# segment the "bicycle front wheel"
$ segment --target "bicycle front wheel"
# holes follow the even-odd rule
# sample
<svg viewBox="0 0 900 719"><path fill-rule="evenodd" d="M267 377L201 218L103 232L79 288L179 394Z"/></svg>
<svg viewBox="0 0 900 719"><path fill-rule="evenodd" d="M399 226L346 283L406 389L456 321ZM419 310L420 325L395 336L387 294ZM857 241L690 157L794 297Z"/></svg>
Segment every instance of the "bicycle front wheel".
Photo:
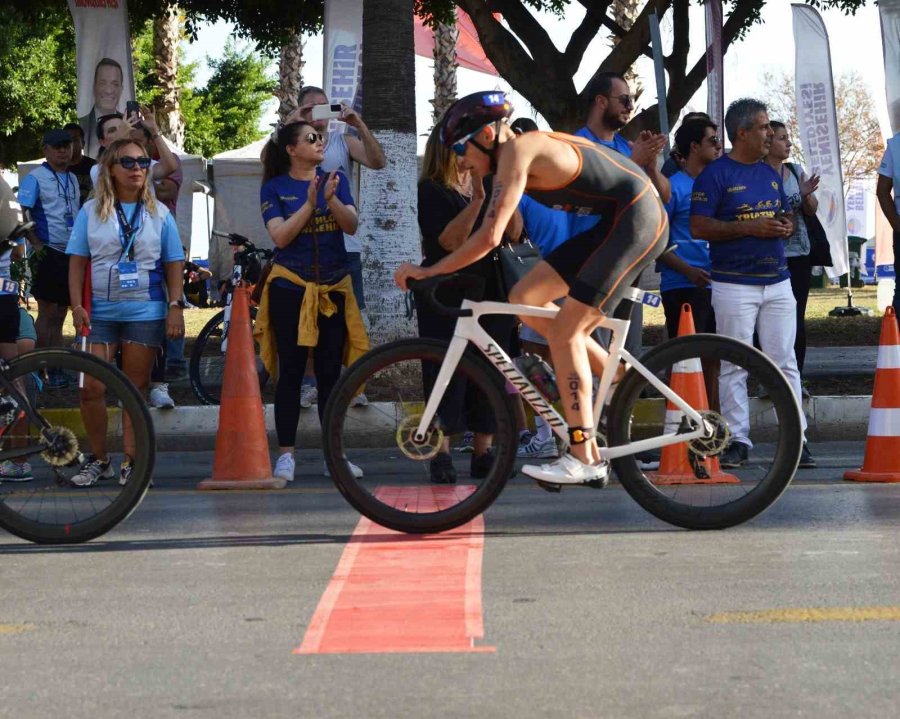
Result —
<svg viewBox="0 0 900 719"><path fill-rule="evenodd" d="M513 470L517 445L512 405L499 372L471 350L464 354L444 395L440 409L421 442L414 437L424 406L448 350L448 342L421 339L391 342L366 354L344 373L329 398L324 417L323 438L326 461L335 484L347 500L362 514L383 527L410 533L440 532L463 524L484 511L499 494ZM466 427L479 432L472 452L455 450ZM354 398L364 391L368 401L364 406L354 406ZM492 445L490 451L479 454L489 441Z"/></svg>
<svg viewBox="0 0 900 719"><path fill-rule="evenodd" d="M225 311L222 310L213 315L200 332L192 349L189 364L189 376L192 388L199 401L207 405L216 405L220 403L225 361L225 352L222 345L226 338L225 325ZM257 347L256 360L261 392L265 392L268 376L258 355ZM250 307L251 327L255 321L258 307ZM272 400L264 396L263 401Z"/></svg>
<svg viewBox="0 0 900 719"><path fill-rule="evenodd" d="M79 543L100 536L124 520L143 498L151 479L155 457L155 440L152 422L143 397L125 375L110 364L84 352L62 349L46 349L29 353L12 360L5 375L20 396L48 425L43 427L23 416L24 407L6 389L0 390L0 433L0 526L18 536L37 543ZM104 450L111 462L96 477L83 474L88 454ZM123 472L121 467L126 450L132 462ZM82 376L87 389L78 388ZM95 392L89 396L85 392L93 385ZM90 439L85 425L92 427Z"/></svg>
<svg viewBox="0 0 900 719"><path fill-rule="evenodd" d="M802 446L800 406L783 374L764 354L741 342L717 335L692 335L667 341L641 358L642 365L704 416L707 432L699 439L662 448L659 469L642 471L634 454L613 460L613 467L626 490L646 510L670 524L691 529L722 529L745 522L770 506L788 486L796 471ZM693 428L682 413L645 377L632 368L623 379L612 400L609 413L609 442L612 447ZM751 437L754 445L747 461L739 466L722 466L719 457L732 439L745 441Z"/></svg>

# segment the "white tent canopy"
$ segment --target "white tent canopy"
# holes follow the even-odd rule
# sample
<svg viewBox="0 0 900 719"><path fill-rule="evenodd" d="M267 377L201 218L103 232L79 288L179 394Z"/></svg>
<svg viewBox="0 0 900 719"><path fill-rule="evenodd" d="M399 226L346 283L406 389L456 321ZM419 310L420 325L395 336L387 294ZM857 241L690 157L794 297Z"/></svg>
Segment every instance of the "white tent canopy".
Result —
<svg viewBox="0 0 900 719"><path fill-rule="evenodd" d="M262 175L261 152L268 138L264 138L247 146L215 155L211 160L213 171L213 193L215 200L214 229L224 232L234 232L246 236L259 247L272 248L273 243L266 230L261 217L259 197ZM232 264L232 252L226 241L212 236L209 248L209 265L215 279L224 279L231 275Z"/></svg>

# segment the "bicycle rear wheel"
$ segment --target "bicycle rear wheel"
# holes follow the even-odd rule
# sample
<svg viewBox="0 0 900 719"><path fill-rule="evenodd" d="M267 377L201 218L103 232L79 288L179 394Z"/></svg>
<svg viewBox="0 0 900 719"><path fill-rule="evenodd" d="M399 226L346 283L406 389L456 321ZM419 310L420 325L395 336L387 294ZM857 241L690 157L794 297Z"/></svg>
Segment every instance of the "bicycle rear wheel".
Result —
<svg viewBox="0 0 900 719"><path fill-rule="evenodd" d="M222 310L213 315L200 332L192 349L189 364L189 376L192 388L197 398L205 405L216 405L220 403L225 361L225 353L222 348L224 338L225 311ZM258 346L256 360L261 392L265 392L268 376L258 355ZM255 321L258 307L250 307L251 326ZM263 401L272 400L264 396Z"/></svg>
<svg viewBox="0 0 900 719"><path fill-rule="evenodd" d="M12 361L6 376L50 427L43 431L25 417L17 420L21 408L13 408L0 422L0 461L0 527L32 542L65 544L83 542L104 534L126 518L145 495L151 479L155 457L155 440L152 422L143 397L125 375L110 364L88 354L67 349L47 349L25 354ZM90 486L77 487L71 481L92 449L88 439L81 407L80 374L95 379L106 388L94 407L103 409L96 417L105 416L107 426L106 445L111 461L107 477ZM120 483L120 462L123 451L123 426L126 421L132 426L134 439L130 474ZM9 408L10 394L0 389L0 403ZM25 450L31 450L14 460L12 456Z"/></svg>
<svg viewBox="0 0 900 719"><path fill-rule="evenodd" d="M776 501L795 475L802 446L800 407L784 375L764 354L739 341L715 335L694 335L672 339L641 357L641 362L656 378L663 380L699 412L697 401L685 387L691 383L708 395L710 410L701 412L707 419L710 430L705 438L663 448L659 470L642 471L634 454L613 460L613 466L623 486L642 507L659 518L674 525L692 529L720 529L740 524L759 514ZM631 369L618 387L609 410L609 445L613 447L675 431L686 419L644 376ZM721 468L718 458L736 431L742 433L741 426L749 426L754 445L747 464L734 468Z"/></svg>
<svg viewBox="0 0 900 719"><path fill-rule="evenodd" d="M470 428L493 433L493 450L480 458L456 453L449 459L445 453L437 461L447 460L432 482L432 464L446 441L453 445L439 416L434 419L423 443L413 437L432 384L445 357L449 343L434 340L400 340L374 349L352 365L342 376L331 395L325 410L323 433L325 456L334 483L353 507L377 524L399 531L414 533L438 532L460 526L485 510L497 497L512 472L517 448L515 422L509 397L499 372L471 351L462 357L439 413L448 418L454 414L452 403L465 397L466 420ZM364 390L369 402L366 406L350 406L354 397ZM361 466L365 476L357 477L348 460Z"/></svg>

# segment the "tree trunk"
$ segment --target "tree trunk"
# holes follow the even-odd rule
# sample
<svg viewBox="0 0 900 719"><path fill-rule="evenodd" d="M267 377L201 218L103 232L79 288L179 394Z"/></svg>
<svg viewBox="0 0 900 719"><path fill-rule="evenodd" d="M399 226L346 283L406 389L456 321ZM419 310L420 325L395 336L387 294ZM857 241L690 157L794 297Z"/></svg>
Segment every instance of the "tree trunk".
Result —
<svg viewBox="0 0 900 719"><path fill-rule="evenodd" d="M184 121L180 111L179 90L177 77L178 67L178 50L183 34L183 20L180 9L174 4L165 7L160 16L153 20L153 48L157 81L160 92L155 104L157 121L161 133L179 147L183 147L185 136Z"/></svg>
<svg viewBox="0 0 900 719"><path fill-rule="evenodd" d="M639 0L614 0L611 10L614 21L626 30L630 31L640 12L640 5ZM644 89L640 78L635 71L632 64L623 74L630 87L631 92L637 100L640 96ZM622 41L619 37L612 35L610 43L613 48Z"/></svg>
<svg viewBox="0 0 900 719"><path fill-rule="evenodd" d="M278 113L280 120L284 120L288 114L296 108L299 91L303 85L303 70L305 63L303 57L304 41L301 33L298 31L292 34L291 41L282 47L279 56L279 84L276 90L275 94L279 101Z"/></svg>
<svg viewBox="0 0 900 719"><path fill-rule="evenodd" d="M398 265L407 261L420 262L421 256L417 218L417 183L414 46L413 39L413 0L383 0L379 3L365 2L363 13L363 118L384 150L387 166L378 172L362 168L359 204L360 224L358 234L363 246L362 257L370 335L373 345L415 334L415 319L407 318L405 298L393 281L393 274Z"/></svg>
<svg viewBox="0 0 900 719"><path fill-rule="evenodd" d="M446 110L457 98L457 73L456 48L459 32L455 23L450 25L439 23L434 32L434 69L435 95L432 101L433 107L433 120L436 125Z"/></svg>

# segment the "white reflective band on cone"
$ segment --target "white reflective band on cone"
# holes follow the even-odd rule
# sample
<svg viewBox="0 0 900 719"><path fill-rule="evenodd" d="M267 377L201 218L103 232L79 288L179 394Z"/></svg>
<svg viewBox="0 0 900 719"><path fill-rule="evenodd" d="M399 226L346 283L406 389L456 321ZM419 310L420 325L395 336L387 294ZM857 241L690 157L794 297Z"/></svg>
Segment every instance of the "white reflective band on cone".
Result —
<svg viewBox="0 0 900 719"><path fill-rule="evenodd" d="M878 350L877 361L877 369L900 369L900 345L880 345Z"/></svg>
<svg viewBox="0 0 900 719"><path fill-rule="evenodd" d="M677 362L673 368L672 373L675 374L682 373L680 374L698 373L702 373L702 366L700 358L693 358L683 361Z"/></svg>
<svg viewBox="0 0 900 719"><path fill-rule="evenodd" d="M900 409L876 409L874 408L870 410L868 433L869 436L900 437Z"/></svg>

